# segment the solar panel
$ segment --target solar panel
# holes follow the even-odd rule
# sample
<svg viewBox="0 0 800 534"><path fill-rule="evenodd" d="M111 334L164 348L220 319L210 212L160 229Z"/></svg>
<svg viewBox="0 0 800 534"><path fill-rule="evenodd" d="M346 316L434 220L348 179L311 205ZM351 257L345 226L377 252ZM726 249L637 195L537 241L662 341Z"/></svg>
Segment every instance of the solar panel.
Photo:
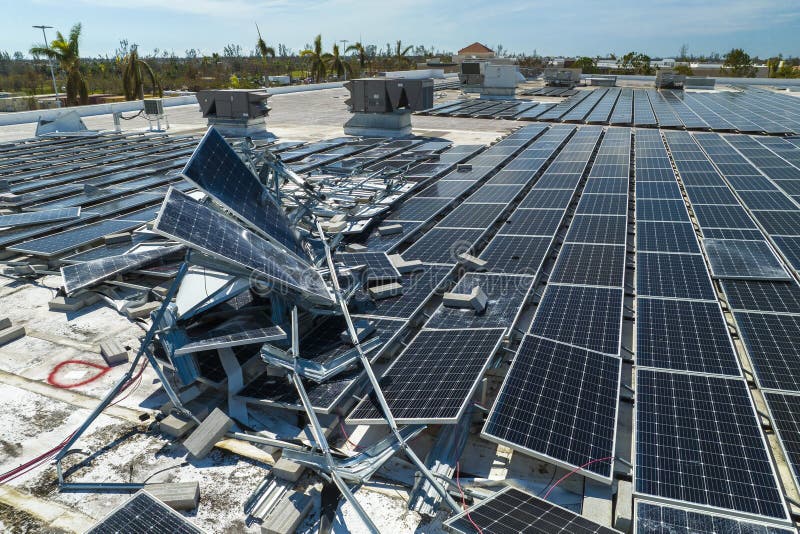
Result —
<svg viewBox="0 0 800 534"><path fill-rule="evenodd" d="M701 228L701 232L704 238L709 239L723 239L746 240L764 240L764 235L759 230L755 229L708 228Z"/></svg>
<svg viewBox="0 0 800 534"><path fill-rule="evenodd" d="M628 198L626 194L584 194L581 199L577 207L576 213L581 214L623 215L626 215L628 210L627 203Z"/></svg>
<svg viewBox="0 0 800 534"><path fill-rule="evenodd" d="M50 209L46 210L26 212L14 214L0 215L0 228L24 226L75 219L80 215L81 207L69 207L71 208Z"/></svg>
<svg viewBox="0 0 800 534"><path fill-rule="evenodd" d="M606 178L600 179L594 178L590 178L586 183L583 190L584 194L604 193L605 194L623 194L627 195L629 191L629 182L628 178Z"/></svg>
<svg viewBox="0 0 800 534"><path fill-rule="evenodd" d="M658 199L654 200L648 199L637 199L636 206L636 217L637 221L660 221L689 222L689 217L683 200L672 200Z"/></svg>
<svg viewBox="0 0 800 534"><path fill-rule="evenodd" d="M799 207L787 196L780 192L774 191L740 191L739 195L747 207L752 210L794 210Z"/></svg>
<svg viewBox="0 0 800 534"><path fill-rule="evenodd" d="M782 265L780 261L765 241L705 239L704 245L711 268L712 275L716 278L737 279L775 280L791 280L792 278Z"/></svg>
<svg viewBox="0 0 800 534"><path fill-rule="evenodd" d="M445 263L454 264L458 262L458 255L464 252L470 251L477 242L486 231L486 229L465 229L443 228L433 228L404 251L402 255L405 260L419 260L430 263Z"/></svg>
<svg viewBox="0 0 800 534"><path fill-rule="evenodd" d="M279 326L259 326L259 321L253 319L246 316L242 317L238 316L231 320L198 336L190 336L190 342L176 349L175 356L208 350L215 350L228 347L257 344L286 339L286 333Z"/></svg>
<svg viewBox="0 0 800 534"><path fill-rule="evenodd" d="M622 216L588 215L576 215L571 221L565 241L574 243L625 244L627 239L627 218Z"/></svg>
<svg viewBox="0 0 800 534"><path fill-rule="evenodd" d="M592 534L612 534L616 531L593 522L575 513L515 488L509 486L448 520L444 524L451 532L467 534L473 534L478 530L485 534L550 534L557 533Z"/></svg>
<svg viewBox="0 0 800 534"><path fill-rule="evenodd" d="M599 354L580 348L527 335L518 350L482 431L483 437L567 468L584 466L589 461L614 456L614 447L621 360L617 357ZM601 461L586 466L582 469L587 476L609 482L612 475L612 461Z"/></svg>
<svg viewBox="0 0 800 534"><path fill-rule="evenodd" d="M777 526L754 522L739 518L707 513L668 505L647 502L639 500L636 504L636 512L634 534L666 533L677 534L792 534L791 530Z"/></svg>
<svg viewBox="0 0 800 534"><path fill-rule="evenodd" d="M744 209L739 205L693 205L693 209L698 222L701 227L718 228L756 228L755 224Z"/></svg>
<svg viewBox="0 0 800 534"><path fill-rule="evenodd" d="M643 252L636 255L637 267L636 271L637 279L637 293L643 296L666 297L707 300L716 300L716 295L701 254L647 253Z"/></svg>
<svg viewBox="0 0 800 534"><path fill-rule="evenodd" d="M529 333L553 340L574 345L607 354L618 355L620 350L620 335L622 316L623 289L617 288L603 288L584 286L549 285L537 309Z"/></svg>
<svg viewBox="0 0 800 534"><path fill-rule="evenodd" d="M537 275L551 245L552 237L543 237L496 235L479 257L487 262L486 269L491 272L500 273Z"/></svg>
<svg viewBox="0 0 800 534"><path fill-rule="evenodd" d="M723 280L721 284L726 295L729 306L735 310L745 310L800 314L800 286L795 282L781 282L748 280L744 281L730 280Z"/></svg>
<svg viewBox="0 0 800 534"><path fill-rule="evenodd" d="M507 205L503 204L473 203L464 203L457 207L437 224L437 228L465 228L486 229L494 223L507 208Z"/></svg>
<svg viewBox="0 0 800 534"><path fill-rule="evenodd" d="M154 534L203 534L204 531L194 525L177 512L145 491L141 490L89 530L86 534L111 534L141 532L146 532Z"/></svg>
<svg viewBox="0 0 800 534"><path fill-rule="evenodd" d="M120 274L134 270L157 261L183 252L186 248L182 246L166 246L123 254L65 266L61 268L65 290L68 295L82 289L99 283Z"/></svg>
<svg viewBox="0 0 800 534"><path fill-rule="evenodd" d="M519 203L518 208L559 208L566 209L570 202L574 193L572 189L559 190L553 189L546 190L540 189L534 189Z"/></svg>
<svg viewBox="0 0 800 534"><path fill-rule="evenodd" d="M791 391L800 391L800 343L798 343L797 333L800 329L800 316L758 313L733 312L742 339L747 349L757 379L762 388L777 389Z"/></svg>
<svg viewBox="0 0 800 534"><path fill-rule="evenodd" d="M396 208L392 212L386 219L387 221L391 220L414 221L426 221L444 209L452 202L450 199L432 198L418 198L414 197L409 199L402 203Z"/></svg>
<svg viewBox="0 0 800 534"><path fill-rule="evenodd" d="M782 448L790 466L796 484L800 484L800 395L777 392L764 392L765 399Z"/></svg>
<svg viewBox="0 0 800 534"><path fill-rule="evenodd" d="M400 274L397 269L392 263L385 252L377 251L367 251L363 252L340 253L336 255L336 259L342 261L347 267L366 266L363 276L368 283L396 281L400 279Z"/></svg>
<svg viewBox="0 0 800 534"><path fill-rule="evenodd" d="M454 424L460 418L480 379L500 345L505 328L493 329L431 330L424 329L411 341L381 377L380 384L389 407L398 424ZM373 424L385 422L373 393L359 403L347 419L349 423Z"/></svg>
<svg viewBox="0 0 800 534"><path fill-rule="evenodd" d="M182 176L208 193L216 200L233 212L252 229L265 235L298 256L304 258L308 256L286 216L252 172L214 127L210 127L198 145L182 172Z"/></svg>
<svg viewBox="0 0 800 534"><path fill-rule="evenodd" d="M574 244L567 243L562 247L548 282L553 283L610 286L619 287L623 286L625 268L625 245L585 244Z"/></svg>
<svg viewBox="0 0 800 534"><path fill-rule="evenodd" d="M333 300L322 278L313 268L286 255L278 248L217 212L174 189L170 189L154 226L156 232L179 241L221 261L234 264L262 275L282 288L299 292L322 304L331 305Z"/></svg>
<svg viewBox="0 0 800 534"><path fill-rule="evenodd" d="M499 231L500 234L509 235L552 236L561 225L564 214L563 210L557 209L531 209L519 208L513 212Z"/></svg>
<svg viewBox="0 0 800 534"><path fill-rule="evenodd" d="M641 367L648 367L737 376L741 375L737 359L724 317L718 303L710 302L664 299L638 298L637 303L637 316L636 320L637 336L636 362Z"/></svg>
<svg viewBox="0 0 800 534"><path fill-rule="evenodd" d="M493 203L499 203L505 205L512 201L519 193L523 187L522 185L487 185L482 186L474 193L467 198L465 202L476 203L486 202Z"/></svg>
<svg viewBox="0 0 800 534"><path fill-rule="evenodd" d="M746 383L743 379L638 369L636 385L636 433L635 490L637 494L690 503L699 506L785 520L787 514Z"/></svg>
<svg viewBox="0 0 800 534"><path fill-rule="evenodd" d="M800 231L800 210L792 211L762 210L753 212L754 217L761 223L768 234L783 235L797 235Z"/></svg>
<svg viewBox="0 0 800 534"><path fill-rule="evenodd" d="M34 239L7 248L14 251L49 257L58 255L92 243L101 239L107 235L131 230L142 225L144 223L128 220L113 220L101 221L76 228Z"/></svg>
<svg viewBox="0 0 800 534"><path fill-rule="evenodd" d="M693 226L688 222L667 222L641 221L636 223L636 239L638 251L698 253L701 252Z"/></svg>
<svg viewBox="0 0 800 534"><path fill-rule="evenodd" d="M443 329L474 328L487 328L496 327L511 328L515 323L518 315L530 291L534 278L530 276L516 276L486 273L467 273L450 292L468 294L477 285L488 297L487 309L483 313L477 314L472 310L448 307L441 305L434 312L426 323L426 327Z"/></svg>
<svg viewBox="0 0 800 534"><path fill-rule="evenodd" d="M681 189L675 181L672 182L641 182L636 185L636 199L682 199Z"/></svg>

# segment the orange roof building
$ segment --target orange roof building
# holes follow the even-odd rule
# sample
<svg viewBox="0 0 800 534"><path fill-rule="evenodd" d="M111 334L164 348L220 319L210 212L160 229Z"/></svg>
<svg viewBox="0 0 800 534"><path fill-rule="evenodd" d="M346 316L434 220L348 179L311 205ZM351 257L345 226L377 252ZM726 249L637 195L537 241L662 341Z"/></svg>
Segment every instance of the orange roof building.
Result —
<svg viewBox="0 0 800 534"><path fill-rule="evenodd" d="M457 55L468 56L485 57L486 54L491 54L489 55L494 56L494 51L489 48L481 43L476 42L471 44L466 47L459 50Z"/></svg>

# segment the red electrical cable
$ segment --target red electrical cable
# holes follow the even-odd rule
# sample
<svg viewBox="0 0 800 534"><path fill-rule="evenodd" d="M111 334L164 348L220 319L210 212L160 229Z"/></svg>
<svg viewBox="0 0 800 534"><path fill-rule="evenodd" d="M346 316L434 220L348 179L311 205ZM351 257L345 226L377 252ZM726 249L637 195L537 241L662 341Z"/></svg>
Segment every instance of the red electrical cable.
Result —
<svg viewBox="0 0 800 534"><path fill-rule="evenodd" d="M363 448L350 440L348 435L341 421L340 420L339 425L341 430L346 439L346 443L349 443L355 450L359 450L363 449Z"/></svg>
<svg viewBox="0 0 800 534"><path fill-rule="evenodd" d="M465 502L465 496L463 491L460 485L460 465L457 460L456 467L456 478L457 486L461 495L462 507L465 511L465 515L469 521L479 534L483 534L482 530L473 520L470 515Z"/></svg>
<svg viewBox="0 0 800 534"><path fill-rule="evenodd" d="M55 387L63 389L70 389L82 386L90 383L98 379L111 370L111 367L83 360L66 360L56 365L52 370L46 379L47 383ZM69 365L80 365L93 368L98 369L98 373L84 380L73 383L65 383L57 381L57 376L61 369Z"/></svg>
<svg viewBox="0 0 800 534"><path fill-rule="evenodd" d="M595 463L612 460L614 456L598 459L594 459L574 469L562 477L551 486L542 498L546 500L549 495L555 487L559 485L562 481L569 477L579 470L584 468Z"/></svg>

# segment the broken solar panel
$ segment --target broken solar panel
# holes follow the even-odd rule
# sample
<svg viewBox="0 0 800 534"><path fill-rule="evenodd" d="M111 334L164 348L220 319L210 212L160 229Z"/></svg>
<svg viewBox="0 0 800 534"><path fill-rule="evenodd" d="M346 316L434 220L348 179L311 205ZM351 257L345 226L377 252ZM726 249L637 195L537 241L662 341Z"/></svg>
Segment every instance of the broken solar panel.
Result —
<svg viewBox="0 0 800 534"><path fill-rule="evenodd" d="M176 356L204 350L210 350L252 344L258 344L285 339L287 334L278 326L266 324L265 320L259 321L256 317L246 316L237 316L210 330L206 331L199 335L194 335L189 331L189 343L178 348L173 352Z"/></svg>
<svg viewBox="0 0 800 534"><path fill-rule="evenodd" d="M764 523L759 523L734 517L707 513L674 506L638 500L636 504L636 512L634 534L653 534L657 533L672 534L792 534L793 530Z"/></svg>
<svg viewBox="0 0 800 534"><path fill-rule="evenodd" d="M636 451L634 480L635 494L688 503L705 508L732 511L752 516L786 520L787 513L761 430L761 426L751 400L747 384L743 379L639 369L636 376Z"/></svg>
<svg viewBox="0 0 800 534"><path fill-rule="evenodd" d="M766 241L761 241L718 239L705 239L704 244L711 268L712 275L716 278L733 279L778 280L788 281L792 279Z"/></svg>
<svg viewBox="0 0 800 534"><path fill-rule="evenodd" d="M309 257L284 213L265 188L215 128L210 127L182 171L182 175L237 215L252 229L263 234L299 257L304 258Z"/></svg>
<svg viewBox="0 0 800 534"><path fill-rule="evenodd" d="M87 534L105 534L138 533L145 532L153 534L201 534L205 532L194 525L177 512L145 491L141 490L112 512L88 531Z"/></svg>
<svg viewBox="0 0 800 534"><path fill-rule="evenodd" d="M444 525L451 532L465 534L480 532L484 534L552 534L556 533L571 534L613 534L619 532L593 522L571 511L528 493L509 486L474 505L467 510L447 520Z"/></svg>
<svg viewBox="0 0 800 534"><path fill-rule="evenodd" d="M346 266L351 268L361 266L365 267L363 274L367 283L388 282L392 282L400 279L400 274L390 260L385 252L375 251L367 251L364 252L340 253L336 255L336 259L341 260Z"/></svg>
<svg viewBox="0 0 800 534"><path fill-rule="evenodd" d="M505 331L504 327L491 329L423 330L409 343L380 379L381 389L394 418L399 424L454 424L461 416L479 381L500 345ZM372 393L358 404L348 417L348 422L363 424L385 424L376 396Z"/></svg>
<svg viewBox="0 0 800 534"><path fill-rule="evenodd" d="M61 268L65 291L70 295L77 291L97 284L120 274L138 269L152 263L181 253L186 249L183 245L162 247L103 258L65 266Z"/></svg>
<svg viewBox="0 0 800 534"><path fill-rule="evenodd" d="M621 359L529 335L522 341L482 431L482 437L567 468L581 468L586 475L610 483L612 472L612 460L599 461L586 465L590 461L614 456Z"/></svg>
<svg viewBox="0 0 800 534"><path fill-rule="evenodd" d="M0 215L0 228L24 226L68 220L78 218L80 214L81 207L70 207L68 208L50 209L38 211L34 211L4 215Z"/></svg>
<svg viewBox="0 0 800 534"><path fill-rule="evenodd" d="M401 282L403 293L396 296L374 300L363 291L358 292L351 304L354 313L376 317L400 319L409 319L417 314L421 308L441 285L453 269L451 266L432 265L424 264L423 269L402 275Z"/></svg>
<svg viewBox="0 0 800 534"><path fill-rule="evenodd" d="M311 267L287 255L270 242L249 231L217 212L174 189L170 189L154 226L156 232L184 243L220 261L233 264L266 277L269 282L285 289L298 292L321 304L332 305L334 301L320 274Z"/></svg>

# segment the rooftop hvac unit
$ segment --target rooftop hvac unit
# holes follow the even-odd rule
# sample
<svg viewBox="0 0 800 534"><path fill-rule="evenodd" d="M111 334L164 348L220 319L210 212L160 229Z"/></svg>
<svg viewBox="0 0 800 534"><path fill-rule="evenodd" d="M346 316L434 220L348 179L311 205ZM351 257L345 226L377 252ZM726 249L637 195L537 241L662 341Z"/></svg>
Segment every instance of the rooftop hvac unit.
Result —
<svg viewBox="0 0 800 534"><path fill-rule="evenodd" d="M543 74L543 78L546 86L571 87L577 86L581 79L582 69L578 68L546 68Z"/></svg>
<svg viewBox="0 0 800 534"><path fill-rule="evenodd" d="M486 62L478 61L474 61L470 62L465 62L461 64L460 69L459 78L462 88L466 92L478 92L483 85L484 81L484 74L486 66Z"/></svg>
<svg viewBox="0 0 800 534"><path fill-rule="evenodd" d="M684 88L689 89L715 89L715 78L699 77L686 77L684 84Z"/></svg>
<svg viewBox="0 0 800 534"><path fill-rule="evenodd" d="M353 113L390 113L398 111L419 111L433 107L433 81L428 79L374 78L353 79L344 84L350 93L350 98L345 101Z"/></svg>
<svg viewBox="0 0 800 534"><path fill-rule="evenodd" d="M658 89L664 89L683 88L686 77L685 75L675 74L671 69L661 69L656 72L655 87Z"/></svg>
<svg viewBox="0 0 800 534"><path fill-rule="evenodd" d="M228 90L203 90L198 92L197 97L204 118L211 118L227 120L238 120L259 119L267 116L270 109L267 104L269 94L264 90L232 89Z"/></svg>

